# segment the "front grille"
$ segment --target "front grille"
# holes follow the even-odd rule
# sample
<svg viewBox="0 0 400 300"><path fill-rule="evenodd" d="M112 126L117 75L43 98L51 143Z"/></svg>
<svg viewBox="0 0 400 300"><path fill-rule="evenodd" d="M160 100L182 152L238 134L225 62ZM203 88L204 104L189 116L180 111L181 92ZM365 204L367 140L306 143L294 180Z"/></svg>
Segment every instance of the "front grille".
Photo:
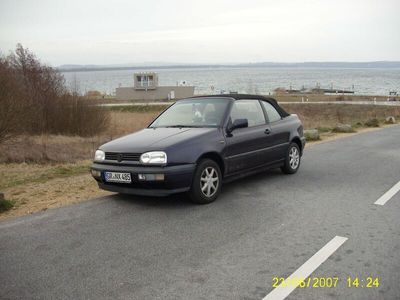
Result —
<svg viewBox="0 0 400 300"><path fill-rule="evenodd" d="M119 161L139 161L141 154L142 153L126 153L110 152L106 152L105 154L105 158L106 160Z"/></svg>

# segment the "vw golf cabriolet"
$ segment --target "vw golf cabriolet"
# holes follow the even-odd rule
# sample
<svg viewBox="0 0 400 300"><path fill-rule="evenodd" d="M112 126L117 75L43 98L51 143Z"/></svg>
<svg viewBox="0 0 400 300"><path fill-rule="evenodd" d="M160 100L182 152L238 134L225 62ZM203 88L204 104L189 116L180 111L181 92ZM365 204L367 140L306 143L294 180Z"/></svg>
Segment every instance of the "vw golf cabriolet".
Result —
<svg viewBox="0 0 400 300"><path fill-rule="evenodd" d="M214 201L220 193L222 183L267 169L280 168L286 174L296 173L299 168L305 142L302 125L297 115L290 115L281 108L274 99L260 96L234 94L195 97L179 100L164 111L146 128L140 131L104 144L96 151L91 172L101 189L120 193L153 196L165 196L170 194L187 192L194 203L204 204Z"/></svg>

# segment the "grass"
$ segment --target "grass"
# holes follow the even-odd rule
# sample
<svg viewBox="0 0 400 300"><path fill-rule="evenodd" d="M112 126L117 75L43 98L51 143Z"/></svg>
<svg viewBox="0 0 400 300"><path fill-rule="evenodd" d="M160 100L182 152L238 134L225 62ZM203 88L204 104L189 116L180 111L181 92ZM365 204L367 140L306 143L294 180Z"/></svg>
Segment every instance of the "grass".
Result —
<svg viewBox="0 0 400 300"><path fill-rule="evenodd" d="M320 132L318 133L327 133L332 131L334 129L330 127L319 127L316 129Z"/></svg>
<svg viewBox="0 0 400 300"><path fill-rule="evenodd" d="M14 201L12 201L4 199L5 200L0 200L0 213L3 212L7 211L13 208L14 206Z"/></svg>
<svg viewBox="0 0 400 300"><path fill-rule="evenodd" d="M138 112L124 112L116 110L112 112L111 117L110 126L108 130L104 134L107 140L111 140L118 137L135 132L148 126L159 114L161 110L156 111Z"/></svg>
<svg viewBox="0 0 400 300"><path fill-rule="evenodd" d="M353 127L345 128L347 127L343 128L339 126L338 126L334 128L333 128L331 132L336 133L352 133L356 132Z"/></svg>
<svg viewBox="0 0 400 300"><path fill-rule="evenodd" d="M141 113L135 112L112 112L110 118L110 126L106 131L96 136L86 138L75 136L52 135L32 136L19 136L0 145L0 163L19 163L23 162L31 164L39 164L72 163L78 161L91 159L99 146L118 137L132 133L145 127L157 116L159 112L145 112Z"/></svg>
<svg viewBox="0 0 400 300"><path fill-rule="evenodd" d="M322 139L320 137L316 138L311 136L308 136L306 133L305 135L305 139L307 142L318 141Z"/></svg>
<svg viewBox="0 0 400 300"><path fill-rule="evenodd" d="M286 103L288 104L282 104L283 108L290 113L294 113L298 115L302 122L305 129L318 128L322 127L329 128L334 128L338 123L347 124L352 124L359 123L363 124L368 120L375 118L380 120L384 119L388 116L400 116L400 107L396 106L385 106L363 105L337 104L292 104Z"/></svg>
<svg viewBox="0 0 400 300"><path fill-rule="evenodd" d="M386 101L388 97L386 96L377 96L357 95L353 95L349 94L343 95L339 94L335 95L313 94L275 94L271 96L279 101L286 102L301 102L303 97L305 102L307 98L309 102L322 101L372 101L376 98L377 101Z"/></svg>
<svg viewBox="0 0 400 300"><path fill-rule="evenodd" d="M42 183L57 178L64 178L89 173L90 161L86 161L84 162L78 162L73 164L53 165L45 165L25 164L21 165L17 164L0 164L0 170L3 175L0 178L0 190L32 183Z"/></svg>

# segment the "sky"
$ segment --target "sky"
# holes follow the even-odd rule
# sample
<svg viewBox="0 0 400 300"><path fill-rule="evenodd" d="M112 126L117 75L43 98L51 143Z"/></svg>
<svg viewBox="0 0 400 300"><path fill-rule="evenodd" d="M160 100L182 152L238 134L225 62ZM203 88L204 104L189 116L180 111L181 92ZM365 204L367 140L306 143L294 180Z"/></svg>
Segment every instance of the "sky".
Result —
<svg viewBox="0 0 400 300"><path fill-rule="evenodd" d="M326 61L365 61L400 60L400 0L252 0L204 0L198 1L184 0L140 0L93 1L75 0L0 0L0 51L5 55L19 43L33 51L43 62L56 66L67 64L143 64L155 62L166 63L192 63L197 64L220 63L280 62Z"/></svg>

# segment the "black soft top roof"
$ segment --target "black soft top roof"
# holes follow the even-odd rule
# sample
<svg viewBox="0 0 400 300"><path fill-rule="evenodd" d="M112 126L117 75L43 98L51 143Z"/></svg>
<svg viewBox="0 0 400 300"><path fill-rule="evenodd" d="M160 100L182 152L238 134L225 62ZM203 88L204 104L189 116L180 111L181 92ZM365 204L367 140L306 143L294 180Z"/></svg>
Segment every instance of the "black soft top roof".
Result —
<svg viewBox="0 0 400 300"><path fill-rule="evenodd" d="M281 108L275 99L271 97L267 97L259 95L243 94L221 94L219 95L206 95L190 97L191 98L211 98L209 97L217 98L215 97L222 98L232 98L236 100L247 99L256 99L269 102L279 113L281 117L285 117L289 116L289 112L288 114L282 107Z"/></svg>

